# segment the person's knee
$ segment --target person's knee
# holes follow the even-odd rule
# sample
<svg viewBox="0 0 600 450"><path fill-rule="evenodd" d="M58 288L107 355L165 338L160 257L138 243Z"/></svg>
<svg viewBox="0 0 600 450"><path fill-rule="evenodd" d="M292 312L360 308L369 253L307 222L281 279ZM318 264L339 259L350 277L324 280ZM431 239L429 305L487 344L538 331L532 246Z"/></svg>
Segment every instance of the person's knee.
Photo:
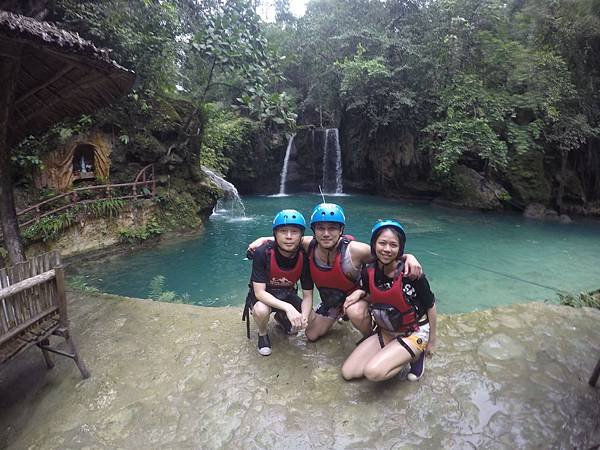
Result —
<svg viewBox="0 0 600 450"><path fill-rule="evenodd" d="M305 331L305 335L308 341L310 342L314 342L316 341L322 336L316 328L307 328Z"/></svg>
<svg viewBox="0 0 600 450"><path fill-rule="evenodd" d="M341 370L342 378L343 376L344 380L349 381L355 378L358 378L354 372L349 364L344 363Z"/></svg>
<svg viewBox="0 0 600 450"><path fill-rule="evenodd" d="M385 373L382 372L381 368L374 364L367 364L364 369L364 375L368 380L376 382L385 380Z"/></svg>
<svg viewBox="0 0 600 450"><path fill-rule="evenodd" d="M365 320L368 316L368 307L367 303L363 301L359 301L347 307L345 311L349 319L353 322L359 322Z"/></svg>
<svg viewBox="0 0 600 450"><path fill-rule="evenodd" d="M260 321L264 320L268 318L271 312L271 308L267 305L259 301L255 303L252 310L252 314L255 319Z"/></svg>

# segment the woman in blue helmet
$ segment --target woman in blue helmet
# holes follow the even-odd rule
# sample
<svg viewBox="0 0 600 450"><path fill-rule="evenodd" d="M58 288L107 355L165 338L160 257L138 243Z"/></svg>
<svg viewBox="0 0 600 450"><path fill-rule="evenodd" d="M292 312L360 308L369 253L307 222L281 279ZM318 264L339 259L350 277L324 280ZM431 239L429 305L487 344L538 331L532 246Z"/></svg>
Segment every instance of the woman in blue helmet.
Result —
<svg viewBox="0 0 600 450"><path fill-rule="evenodd" d="M411 367L408 380L418 380L424 372L424 356L433 354L436 343L436 318L435 299L425 275L415 281L405 276L402 259L406 238L402 225L394 220L384 220L376 223L373 228L370 248L377 261L364 267L361 273L361 288L350 295L367 300L371 314L377 326L377 333L364 340L351 354L342 366L342 375L347 380L365 377L373 381L384 381L397 375L406 364L411 363Z"/></svg>
<svg viewBox="0 0 600 450"><path fill-rule="evenodd" d="M309 265L312 279L319 290L322 301L306 330L306 337L313 342L329 331L337 319L345 314L354 326L365 336L371 334L372 326L366 303L355 297L347 296L357 288L362 266L374 260L369 245L354 240L350 237L343 235L346 221L344 211L339 205L328 203L320 203L313 209L310 223L315 237L304 237L302 242L304 249L309 257ZM421 276L421 266L413 255L402 255L407 267L407 274L412 277ZM250 244L250 249L254 248L270 238L261 238Z"/></svg>
<svg viewBox="0 0 600 450"><path fill-rule="evenodd" d="M274 218L272 226L275 241L267 242L256 249L252 258L252 270L249 293L246 302L243 319L247 320L251 311L258 328L258 352L265 357L271 354L271 343L267 330L270 314L275 311L275 318L288 333L294 333L306 327L312 313L313 287L301 242L306 225L303 215L294 209L287 209L279 212ZM301 299L297 294L297 284L299 280L304 294Z"/></svg>

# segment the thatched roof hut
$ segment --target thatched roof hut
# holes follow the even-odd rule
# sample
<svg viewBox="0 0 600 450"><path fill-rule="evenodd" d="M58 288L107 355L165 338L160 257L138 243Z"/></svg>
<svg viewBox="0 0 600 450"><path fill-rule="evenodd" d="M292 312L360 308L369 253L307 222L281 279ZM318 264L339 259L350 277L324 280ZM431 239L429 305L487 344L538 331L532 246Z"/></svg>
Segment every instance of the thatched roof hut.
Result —
<svg viewBox="0 0 600 450"><path fill-rule="evenodd" d="M131 89L135 80L135 73L120 66L110 58L107 50L97 48L92 42L82 39L78 34L62 30L49 23L7 12L0 11L0 57L19 60L19 74L16 82L12 115L8 124L8 144L14 144L27 135L41 130L67 117L93 111L113 102Z"/></svg>
<svg viewBox="0 0 600 450"><path fill-rule="evenodd" d="M13 263L24 261L25 257L18 230L18 223L15 208L11 172L10 148L26 136L40 131L65 118L92 111L110 104L130 90L135 80L135 74L111 60L106 50L101 50L76 34L62 30L51 24L0 10L0 197L0 223L10 259Z"/></svg>

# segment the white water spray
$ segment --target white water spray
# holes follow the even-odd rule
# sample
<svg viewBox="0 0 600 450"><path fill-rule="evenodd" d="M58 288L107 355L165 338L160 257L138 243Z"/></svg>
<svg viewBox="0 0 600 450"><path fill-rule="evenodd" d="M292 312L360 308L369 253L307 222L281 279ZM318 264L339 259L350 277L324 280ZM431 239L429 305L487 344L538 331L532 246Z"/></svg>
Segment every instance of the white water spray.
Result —
<svg viewBox="0 0 600 450"><path fill-rule="evenodd" d="M244 205L235 186L213 171L205 166L201 166L202 171L221 189L224 191L224 196L218 200L213 213L216 214L225 214L233 218L246 218L245 209Z"/></svg>
<svg viewBox="0 0 600 450"><path fill-rule="evenodd" d="M339 142L339 133L337 128L325 130L325 136L323 150L323 167L322 184L326 193L333 194L342 194L343 192L341 148ZM334 178L336 182L332 182Z"/></svg>
<svg viewBox="0 0 600 450"><path fill-rule="evenodd" d="M295 134L292 134L289 139L285 155L282 169L280 177L280 185L279 196L283 196L286 194L285 189L288 167L289 160Z"/></svg>

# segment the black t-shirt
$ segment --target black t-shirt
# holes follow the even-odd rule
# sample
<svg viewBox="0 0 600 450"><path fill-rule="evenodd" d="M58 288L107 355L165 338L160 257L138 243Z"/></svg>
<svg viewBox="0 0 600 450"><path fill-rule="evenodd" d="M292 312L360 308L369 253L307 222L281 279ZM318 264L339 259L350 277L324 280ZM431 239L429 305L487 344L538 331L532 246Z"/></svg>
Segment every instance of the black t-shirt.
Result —
<svg viewBox="0 0 600 450"><path fill-rule="evenodd" d="M303 290L312 290L314 286L310 273L308 260L305 253L303 251L299 251L294 257L288 258L282 255L275 248L273 254L275 255L278 266L283 269L289 270L294 268L299 257L304 258L303 269L301 274L300 281ZM269 244L267 243L257 248L253 255L251 282L264 283L268 283L269 270L266 251Z"/></svg>
<svg viewBox="0 0 600 450"><path fill-rule="evenodd" d="M407 277L402 277L403 291L406 299L415 306L418 312L418 316L421 317L435 304L435 297L424 274L420 279L412 280ZM375 269L375 285L380 289L385 290L390 288L394 279L385 275L382 270L377 267ZM361 273L360 288L369 294L369 282L367 268L363 267Z"/></svg>

